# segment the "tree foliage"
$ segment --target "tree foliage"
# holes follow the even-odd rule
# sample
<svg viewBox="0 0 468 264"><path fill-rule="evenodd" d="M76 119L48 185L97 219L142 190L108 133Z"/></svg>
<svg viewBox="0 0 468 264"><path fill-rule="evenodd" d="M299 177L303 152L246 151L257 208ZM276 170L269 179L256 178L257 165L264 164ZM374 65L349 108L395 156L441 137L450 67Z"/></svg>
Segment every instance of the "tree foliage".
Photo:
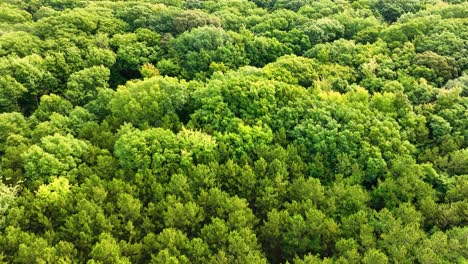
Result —
<svg viewBox="0 0 468 264"><path fill-rule="evenodd" d="M406 0L222 0L143 0L139 1L7 0L0 2L0 263L367 263L466 263L468 258L468 56L467 5L466 1Z"/></svg>

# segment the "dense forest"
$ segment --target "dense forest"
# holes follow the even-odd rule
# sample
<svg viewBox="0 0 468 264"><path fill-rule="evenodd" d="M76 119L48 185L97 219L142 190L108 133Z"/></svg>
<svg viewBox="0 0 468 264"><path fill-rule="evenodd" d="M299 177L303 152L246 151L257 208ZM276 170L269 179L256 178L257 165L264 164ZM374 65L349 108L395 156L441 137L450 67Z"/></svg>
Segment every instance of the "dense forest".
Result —
<svg viewBox="0 0 468 264"><path fill-rule="evenodd" d="M0 0L0 263L170 263L235 263L242 264L277 263L305 264L330 263L468 263L468 2L464 0L28 0Z"/></svg>

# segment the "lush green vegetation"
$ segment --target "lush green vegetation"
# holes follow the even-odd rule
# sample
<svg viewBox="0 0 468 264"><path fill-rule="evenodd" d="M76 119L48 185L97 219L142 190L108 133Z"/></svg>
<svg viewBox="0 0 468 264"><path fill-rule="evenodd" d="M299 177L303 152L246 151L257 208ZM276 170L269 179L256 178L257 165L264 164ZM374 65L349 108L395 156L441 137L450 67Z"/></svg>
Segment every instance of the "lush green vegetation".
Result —
<svg viewBox="0 0 468 264"><path fill-rule="evenodd" d="M153 0L126 1L76 0L2 0L0 4L0 262L10 263L328 263L467 263L468 255L468 3L463 0Z"/></svg>

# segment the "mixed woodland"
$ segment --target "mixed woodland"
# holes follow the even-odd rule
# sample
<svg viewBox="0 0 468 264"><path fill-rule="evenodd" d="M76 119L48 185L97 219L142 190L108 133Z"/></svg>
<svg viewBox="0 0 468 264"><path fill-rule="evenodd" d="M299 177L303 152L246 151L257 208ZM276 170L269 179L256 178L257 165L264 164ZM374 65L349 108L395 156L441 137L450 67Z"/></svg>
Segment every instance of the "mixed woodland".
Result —
<svg viewBox="0 0 468 264"><path fill-rule="evenodd" d="M468 1L462 0L106 0L0 0L0 263L86 263L90 264L133 263L235 263L242 264L283 263L295 264L468 263Z"/></svg>

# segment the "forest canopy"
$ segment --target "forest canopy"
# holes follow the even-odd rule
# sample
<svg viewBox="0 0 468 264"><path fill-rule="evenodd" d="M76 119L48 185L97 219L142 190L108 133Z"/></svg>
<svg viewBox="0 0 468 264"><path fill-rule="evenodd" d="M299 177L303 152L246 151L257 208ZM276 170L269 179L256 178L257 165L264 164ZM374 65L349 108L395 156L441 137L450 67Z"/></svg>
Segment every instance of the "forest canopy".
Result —
<svg viewBox="0 0 468 264"><path fill-rule="evenodd" d="M74 0L3 0L0 4L0 263L240 263L341 263L467 263L468 250L468 2L461 0Z"/></svg>

